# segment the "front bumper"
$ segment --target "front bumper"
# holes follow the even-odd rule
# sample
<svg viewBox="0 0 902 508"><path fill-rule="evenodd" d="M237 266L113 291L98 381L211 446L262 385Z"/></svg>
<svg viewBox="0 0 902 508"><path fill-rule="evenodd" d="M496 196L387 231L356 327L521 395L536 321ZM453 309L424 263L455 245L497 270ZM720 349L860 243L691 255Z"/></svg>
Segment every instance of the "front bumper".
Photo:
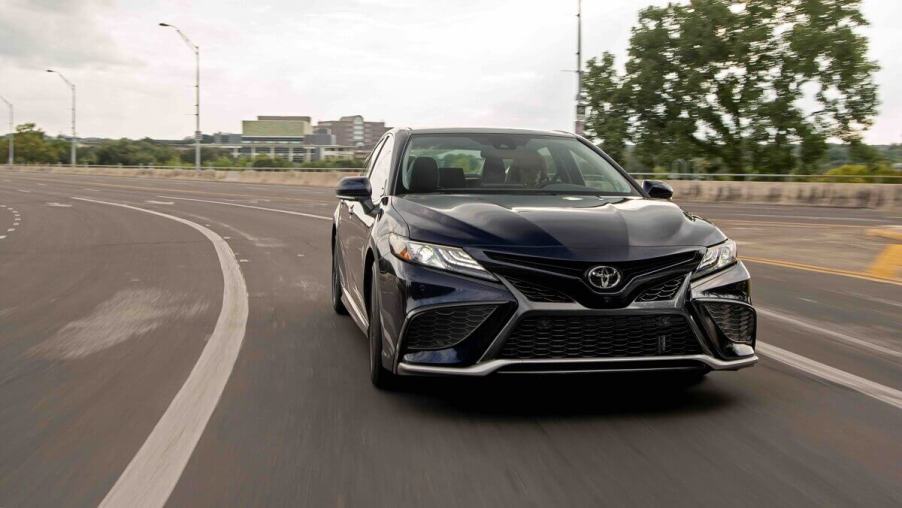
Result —
<svg viewBox="0 0 902 508"><path fill-rule="evenodd" d="M395 298L386 320L387 348L394 363L385 366L400 375L455 376L486 376L492 374L530 374L619 372L736 370L754 365L758 359L754 351L754 338L741 342L733 342L721 331L704 309L705 304L712 302L743 306L753 312L748 294L748 273L741 263L694 282L687 273L678 294L669 301L634 302L625 307L605 309L588 308L578 303L549 303L530 300L503 278L499 283L480 281L392 260L382 287L391 287ZM691 354L643 354L636 356L525 358L503 357L502 348L524 319L538 317L555 318L587 318L609 319L641 316L658 319L665 315L684 320L698 346ZM480 304L491 305L499 309L478 328L487 332L487 336L467 339L448 348L414 351L405 346L414 318L430 311ZM383 292L383 302L393 299Z"/></svg>

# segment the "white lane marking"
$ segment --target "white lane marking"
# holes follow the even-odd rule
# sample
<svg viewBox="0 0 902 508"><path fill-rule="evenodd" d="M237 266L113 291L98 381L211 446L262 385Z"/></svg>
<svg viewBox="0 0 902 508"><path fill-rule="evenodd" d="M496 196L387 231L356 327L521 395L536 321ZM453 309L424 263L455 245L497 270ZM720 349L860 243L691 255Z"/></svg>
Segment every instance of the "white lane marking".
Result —
<svg viewBox="0 0 902 508"><path fill-rule="evenodd" d="M168 201L167 201L146 200L145 202L149 204L166 205L174 205L174 202Z"/></svg>
<svg viewBox="0 0 902 508"><path fill-rule="evenodd" d="M15 231L15 230L14 226L13 228L9 228L8 227L7 232L11 232Z"/></svg>
<svg viewBox="0 0 902 508"><path fill-rule="evenodd" d="M768 318L784 322L797 327L856 346L874 351L891 357L902 358L902 352L861 339L830 329L816 325L792 316L787 315L765 308L757 307L756 310L758 314Z"/></svg>
<svg viewBox="0 0 902 508"><path fill-rule="evenodd" d="M101 503L102 507L136 506L159 507L165 504L186 466L220 398L232 371L244 338L248 314L248 296L246 284L234 255L226 242L212 230L186 219L155 211L123 204L75 197L77 200L125 208L166 218L186 225L202 233L213 245L216 251L223 275L222 307L214 329L194 367L183 385L144 443Z"/></svg>
<svg viewBox="0 0 902 508"><path fill-rule="evenodd" d="M6 235L2 235L1 237L0 235L0 240L5 239L6 237Z"/></svg>
<svg viewBox="0 0 902 508"><path fill-rule="evenodd" d="M184 198L167 196L159 196L160 198L209 203L254 209L273 212L282 213L318 219L331 221L332 217L318 215L293 211L288 210L271 208L254 206L235 203L188 198Z"/></svg>
<svg viewBox="0 0 902 508"><path fill-rule="evenodd" d="M820 378L851 389L891 405L902 410L902 391L883 385L821 363L772 345L758 342L756 347L756 351L775 360Z"/></svg>
<svg viewBox="0 0 902 508"><path fill-rule="evenodd" d="M49 202L48 201L47 206L54 207L61 207L65 208L70 207L73 205L69 204L54 202Z"/></svg>
<svg viewBox="0 0 902 508"><path fill-rule="evenodd" d="M31 193L31 191L30 190L22 189L18 189L19 192L26 193Z"/></svg>
<svg viewBox="0 0 902 508"><path fill-rule="evenodd" d="M246 259L239 259L239 263L246 263L250 260Z"/></svg>

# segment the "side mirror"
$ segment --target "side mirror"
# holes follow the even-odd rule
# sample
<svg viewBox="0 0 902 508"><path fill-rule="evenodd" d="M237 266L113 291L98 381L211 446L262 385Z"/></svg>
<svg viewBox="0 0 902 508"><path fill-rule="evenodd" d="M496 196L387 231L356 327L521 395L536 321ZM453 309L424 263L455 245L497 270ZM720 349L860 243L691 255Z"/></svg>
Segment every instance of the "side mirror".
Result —
<svg viewBox="0 0 902 508"><path fill-rule="evenodd" d="M661 181L655 180L643 180L643 189L651 198L660 199L670 199L673 195L673 188L669 185Z"/></svg>
<svg viewBox="0 0 902 508"><path fill-rule="evenodd" d="M364 201L370 199L372 191L370 182L366 176L355 176L353 177L345 177L340 180L336 189L336 194L339 199L345 200Z"/></svg>

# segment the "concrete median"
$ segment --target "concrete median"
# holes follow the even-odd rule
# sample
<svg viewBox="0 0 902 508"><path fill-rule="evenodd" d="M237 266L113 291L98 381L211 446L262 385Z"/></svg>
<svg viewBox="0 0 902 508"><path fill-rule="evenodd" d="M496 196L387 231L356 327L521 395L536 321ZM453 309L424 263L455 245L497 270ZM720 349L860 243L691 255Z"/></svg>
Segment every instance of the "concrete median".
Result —
<svg viewBox="0 0 902 508"><path fill-rule="evenodd" d="M703 202L730 202L756 204L775 204L867 208L894 211L902 211L902 184L831 183L813 182L759 182L735 181L669 180L675 191L676 198L680 200ZM277 171L247 170L240 171L209 169L198 172L190 169L115 167L13 166L16 171L61 174L74 174L213 181L291 185L321 186L330 187L336 185L341 178L358 174L354 171L329 169Z"/></svg>

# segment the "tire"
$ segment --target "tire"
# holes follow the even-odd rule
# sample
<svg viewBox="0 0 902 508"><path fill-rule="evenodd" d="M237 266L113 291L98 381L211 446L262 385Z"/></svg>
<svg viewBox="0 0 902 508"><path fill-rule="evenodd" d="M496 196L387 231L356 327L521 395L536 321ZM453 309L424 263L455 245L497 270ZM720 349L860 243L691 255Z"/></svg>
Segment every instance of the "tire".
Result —
<svg viewBox="0 0 902 508"><path fill-rule="evenodd" d="M342 290L338 267L337 254L337 245L333 245L332 260L332 267L331 302L334 312L340 315L347 315L348 312L341 299L342 295Z"/></svg>
<svg viewBox="0 0 902 508"><path fill-rule="evenodd" d="M382 338L381 315L381 302L378 286L377 265L374 261L371 272L372 278L370 286L369 325L368 331L370 368L370 376L371 382L376 388L384 390L394 387L396 380L396 376L382 366Z"/></svg>

